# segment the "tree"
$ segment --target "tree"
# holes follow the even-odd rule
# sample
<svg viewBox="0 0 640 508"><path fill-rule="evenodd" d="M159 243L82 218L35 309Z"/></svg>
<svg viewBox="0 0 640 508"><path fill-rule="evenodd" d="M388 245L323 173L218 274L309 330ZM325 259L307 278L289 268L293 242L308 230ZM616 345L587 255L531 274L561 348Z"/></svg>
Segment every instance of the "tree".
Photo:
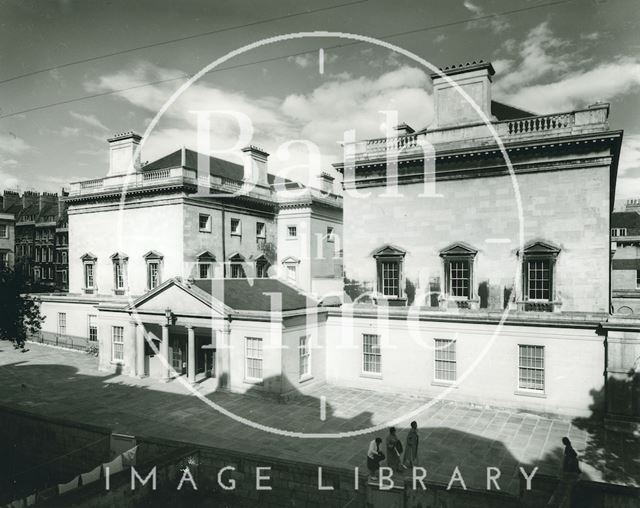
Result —
<svg viewBox="0 0 640 508"><path fill-rule="evenodd" d="M40 302L26 293L26 280L20 270L15 271L7 267L1 267L0 272L0 339L12 341L15 347L24 347L25 340L31 335L39 332L44 317L40 312Z"/></svg>

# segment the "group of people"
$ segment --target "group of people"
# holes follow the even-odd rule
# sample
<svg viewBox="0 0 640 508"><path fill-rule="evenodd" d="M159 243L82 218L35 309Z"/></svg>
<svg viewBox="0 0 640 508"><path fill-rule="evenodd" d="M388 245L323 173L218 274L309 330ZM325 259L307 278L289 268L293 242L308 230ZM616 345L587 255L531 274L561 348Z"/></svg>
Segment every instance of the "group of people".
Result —
<svg viewBox="0 0 640 508"><path fill-rule="evenodd" d="M392 468L394 472L399 472L412 467L417 464L419 438L417 430L417 422L412 420L409 431L406 437L404 449L401 440L397 437L395 427L391 427L385 440L384 451L381 449L383 441L381 437L377 437L370 442L367 454L367 465L370 475L370 480L375 480L377 476L382 461L386 459L386 463L388 467Z"/></svg>

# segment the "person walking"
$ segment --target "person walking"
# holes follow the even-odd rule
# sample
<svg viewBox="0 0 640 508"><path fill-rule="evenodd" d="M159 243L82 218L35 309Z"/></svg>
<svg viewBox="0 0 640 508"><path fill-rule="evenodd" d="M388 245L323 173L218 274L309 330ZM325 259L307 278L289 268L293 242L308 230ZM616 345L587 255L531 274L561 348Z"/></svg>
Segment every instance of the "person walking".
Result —
<svg viewBox="0 0 640 508"><path fill-rule="evenodd" d="M401 441L397 438L395 426L389 429L389 433L386 439L387 461L387 465L392 468L396 472L401 472L401 462L402 446Z"/></svg>
<svg viewBox="0 0 640 508"><path fill-rule="evenodd" d="M370 473L369 480L375 480L378 472L380 468L380 463L385 457L384 453L380 451L380 446L383 440L379 437L375 437L369 444L367 455L367 467Z"/></svg>
<svg viewBox="0 0 640 508"><path fill-rule="evenodd" d="M412 467L417 464L419 437L417 431L417 421L412 421L410 425L411 427L409 431L407 436L406 441L403 464L405 468Z"/></svg>
<svg viewBox="0 0 640 508"><path fill-rule="evenodd" d="M546 506L557 506L561 508L567 508L571 506L571 499L574 487L579 478L580 472L579 462L577 453L573 448L571 443L568 437L563 437L562 442L565 446L560 480L553 494L549 500Z"/></svg>

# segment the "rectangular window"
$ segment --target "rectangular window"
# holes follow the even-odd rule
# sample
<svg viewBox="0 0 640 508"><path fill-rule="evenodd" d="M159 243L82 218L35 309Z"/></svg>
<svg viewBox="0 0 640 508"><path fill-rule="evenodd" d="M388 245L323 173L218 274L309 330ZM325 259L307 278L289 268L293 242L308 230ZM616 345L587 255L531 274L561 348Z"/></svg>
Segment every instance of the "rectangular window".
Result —
<svg viewBox="0 0 640 508"><path fill-rule="evenodd" d="M257 238L262 239L266 238L266 224L261 222L257 222L256 225L256 234Z"/></svg>
<svg viewBox="0 0 640 508"><path fill-rule="evenodd" d="M202 279L209 279L210 277L210 267L211 267L210 263L201 263L198 265L199 273L199 278Z"/></svg>
<svg viewBox="0 0 640 508"><path fill-rule="evenodd" d="M98 338L97 317L96 315L88 315L88 339L93 342L97 342Z"/></svg>
<svg viewBox="0 0 640 508"><path fill-rule="evenodd" d="M84 266L85 284L85 288L89 289L93 289L95 287L94 284L94 264L92 263L85 263Z"/></svg>
<svg viewBox="0 0 640 508"><path fill-rule="evenodd" d="M296 238L297 236L297 226L288 226L287 229L287 237L290 238Z"/></svg>
<svg viewBox="0 0 640 508"><path fill-rule="evenodd" d="M67 277L67 271L65 270L63 271L62 272L62 281L65 285L68 281Z"/></svg>
<svg viewBox="0 0 640 508"><path fill-rule="evenodd" d="M334 242L334 227L328 226L327 229L327 235L326 233L327 242L332 243Z"/></svg>
<svg viewBox="0 0 640 508"><path fill-rule="evenodd" d="M149 261L147 264L147 283L148 289L152 289L158 286L160 282L159 273L159 263L156 261Z"/></svg>
<svg viewBox="0 0 640 508"><path fill-rule="evenodd" d="M0 238L8 238L8 228L6 224L0 224Z"/></svg>
<svg viewBox="0 0 640 508"><path fill-rule="evenodd" d="M241 263L231 263L231 278L236 279L240 279L245 278L245 273L243 267Z"/></svg>
<svg viewBox="0 0 640 508"><path fill-rule="evenodd" d="M124 264L121 262L114 262L114 285L116 290L124 290L125 286Z"/></svg>
<svg viewBox="0 0 640 508"><path fill-rule="evenodd" d="M469 287L470 289L470 276L469 261L465 259L466 260L453 260L449 261L449 287L451 297L469 298L470 294Z"/></svg>
<svg viewBox="0 0 640 508"><path fill-rule="evenodd" d="M0 267L3 267L8 264L8 253L4 252L0 252Z"/></svg>
<svg viewBox="0 0 640 508"><path fill-rule="evenodd" d="M38 267L34 267L33 272L33 276L35 281L39 281L41 277L40 268Z"/></svg>
<svg viewBox="0 0 640 508"><path fill-rule="evenodd" d="M241 236L241 223L240 219L236 219L232 218L230 221L230 225L231 235Z"/></svg>
<svg viewBox="0 0 640 508"><path fill-rule="evenodd" d="M60 312L59 311L58 316L57 331L58 335L66 335L67 330L66 313Z"/></svg>
<svg viewBox="0 0 640 508"><path fill-rule="evenodd" d="M207 214L199 214L199 231L202 232L206 232L210 233L211 231L211 216Z"/></svg>
<svg viewBox="0 0 640 508"><path fill-rule="evenodd" d="M61 260L62 264L67 264L67 252L65 251L64 250L61 254Z"/></svg>
<svg viewBox="0 0 640 508"><path fill-rule="evenodd" d="M286 267L287 279L293 282L296 282L297 278L297 266L294 264L287 264Z"/></svg>
<svg viewBox="0 0 640 508"><path fill-rule="evenodd" d="M627 228L612 228L611 231L611 236L614 237L618 237L627 236Z"/></svg>
<svg viewBox="0 0 640 508"><path fill-rule="evenodd" d="M124 327L118 326L112 326L112 362L124 362Z"/></svg>
<svg viewBox="0 0 640 508"><path fill-rule="evenodd" d="M519 376L518 389L544 391L544 346L519 345Z"/></svg>
<svg viewBox="0 0 640 508"><path fill-rule="evenodd" d="M267 262L263 260L259 260L256 264L256 277L259 278L268 278L268 270L269 266L268 262Z"/></svg>
<svg viewBox="0 0 640 508"><path fill-rule="evenodd" d="M363 334L363 372L371 374L381 374L381 362L380 339L380 335Z"/></svg>
<svg viewBox="0 0 640 508"><path fill-rule="evenodd" d="M248 379L261 381L263 377L263 350L262 339L247 337L246 340L246 376Z"/></svg>
<svg viewBox="0 0 640 508"><path fill-rule="evenodd" d="M434 379L441 381L456 381L456 343L454 340L440 339L435 339L435 345L434 354L435 362Z"/></svg>
<svg viewBox="0 0 640 508"><path fill-rule="evenodd" d="M640 289L640 269L638 270L636 270L636 288Z"/></svg>
<svg viewBox="0 0 640 508"><path fill-rule="evenodd" d="M40 247L35 247L35 260L36 262L40 262L41 258L41 251Z"/></svg>
<svg viewBox="0 0 640 508"><path fill-rule="evenodd" d="M310 336L304 336L299 338L299 378L309 377L311 373L310 355L311 353L309 341L310 341Z"/></svg>
<svg viewBox="0 0 640 508"><path fill-rule="evenodd" d="M546 259L539 259L537 260L529 260L527 263L527 292L529 300L540 300L549 301L551 293L551 282L550 261Z"/></svg>
<svg viewBox="0 0 640 508"><path fill-rule="evenodd" d="M400 278L399 263L396 261L383 261L380 263L381 271L381 284L382 294L385 296L399 296Z"/></svg>

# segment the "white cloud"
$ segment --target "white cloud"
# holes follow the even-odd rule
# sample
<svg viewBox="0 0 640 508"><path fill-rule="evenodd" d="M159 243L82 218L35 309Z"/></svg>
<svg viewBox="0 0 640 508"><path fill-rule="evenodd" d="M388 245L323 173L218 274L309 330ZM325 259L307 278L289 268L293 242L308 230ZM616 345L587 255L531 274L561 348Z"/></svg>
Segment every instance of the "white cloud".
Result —
<svg viewBox="0 0 640 508"><path fill-rule="evenodd" d="M625 135L621 149L621 153L618 171L618 177L616 185L616 201L634 198L640 198L640 133L633 135Z"/></svg>
<svg viewBox="0 0 640 508"><path fill-rule="evenodd" d="M609 100L633 89L640 84L640 59L619 57L595 66L580 57L580 50L571 49L571 45L566 41L555 36L549 26L548 22L544 22L532 29L523 42L512 46L513 57L496 61L497 77L493 92L499 100L540 114L568 110L584 106L599 100ZM586 63L590 68L585 70Z"/></svg>
<svg viewBox="0 0 640 508"><path fill-rule="evenodd" d="M602 100L609 101L615 97L626 93L640 86L640 60L628 58L620 58L613 62L602 64L590 70L584 71L575 71L549 83L529 86L524 87L516 91L503 95L506 101L510 104L540 113L546 113L570 110Z"/></svg>
<svg viewBox="0 0 640 508"><path fill-rule="evenodd" d="M102 130L106 131L110 130L94 115L87 115L81 114L70 110L70 115L75 119Z"/></svg>
<svg viewBox="0 0 640 508"><path fill-rule="evenodd" d="M31 148L23 139L17 136L11 132L6 133L8 134L0 133L0 154L18 155L22 154Z"/></svg>
<svg viewBox="0 0 640 508"><path fill-rule="evenodd" d="M269 96L252 97L242 92L223 89L202 81L191 86L166 113L143 146L143 160L152 160L184 145L195 149L197 121L193 110L225 110L243 113L251 119L255 136L250 142L264 148L272 154L269 160L270 171L282 174L285 167L298 164L304 166L307 161L306 149L301 145L292 146L290 158L278 156L277 148L286 142L297 139L307 139L320 149L320 166L311 169L302 167L287 175L305 181L308 174L328 169L331 163L339 161L341 157L340 141L345 130L355 129L357 139L385 135L379 128L384 119L379 110L398 110L398 122L406 122L418 130L430 123L432 115L429 78L422 70L404 66L375 78L353 77L347 74L329 75L322 85L306 93L277 98ZM158 68L150 64L142 63L132 70L103 77L87 86L94 91L109 91L147 81L155 81L162 77L180 75L179 71ZM152 115L157 112L175 89L175 82L139 88L116 94L122 99ZM231 117L218 115L212 121L212 146L228 148L236 144L238 132L237 122ZM237 157L217 153L219 157L240 162ZM131 125L121 125L118 129L129 130Z"/></svg>
<svg viewBox="0 0 640 508"><path fill-rule="evenodd" d="M463 3L464 7L474 14L478 16L483 14L483 10L481 8L470 1L469 0L465 0Z"/></svg>
<svg viewBox="0 0 640 508"><path fill-rule="evenodd" d="M492 17L468 23L467 27L471 28L485 25L490 27L495 32L502 32L510 27L510 25L504 16L494 15ZM484 9L478 5L469 0L465 0L462 5L476 17L482 17L486 16Z"/></svg>
<svg viewBox="0 0 640 508"><path fill-rule="evenodd" d="M287 58L287 61L292 62L299 67L304 68L308 67L311 63L311 56L306 54L305 55L301 55L293 56Z"/></svg>

